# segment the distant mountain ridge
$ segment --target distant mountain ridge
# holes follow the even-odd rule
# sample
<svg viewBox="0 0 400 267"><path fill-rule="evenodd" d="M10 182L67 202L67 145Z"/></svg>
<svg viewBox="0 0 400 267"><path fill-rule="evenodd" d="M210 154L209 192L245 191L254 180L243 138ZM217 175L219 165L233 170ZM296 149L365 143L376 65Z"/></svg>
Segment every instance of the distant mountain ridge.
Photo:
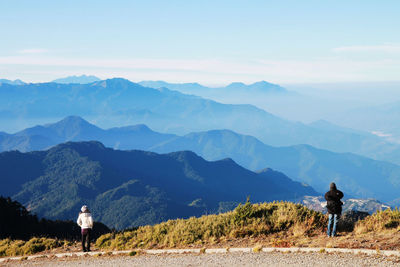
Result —
<svg viewBox="0 0 400 267"><path fill-rule="evenodd" d="M47 149L58 144L70 141L85 141L98 140L110 147L126 149L148 149L156 144L162 143L177 136L170 134L161 134L153 131L144 125L137 125L125 127L116 127L104 130L90 123L78 116L69 116L56 123L32 127L21 131L14 134L0 133L0 151L18 150L24 152Z"/></svg>
<svg viewBox="0 0 400 267"><path fill-rule="evenodd" d="M192 151L208 160L219 160L225 158L231 158L240 165L256 172L267 167L283 172L293 179L310 185L321 193L325 192L330 182L335 181L345 191L346 195L359 198L375 198L384 201L391 201L398 198L398 186L396 181L400 178L400 166L385 162L377 161L350 153L342 154L319 149L306 145L300 145L284 147L272 147L251 136L242 135L229 130L214 130L203 132L196 132L181 136L160 133L153 131L145 125L139 125L115 128L104 130L76 116L70 116L56 123L26 129L13 135L0 134L0 151L17 149L21 151L43 150L67 141L85 141L98 140L107 146L117 149L136 149L147 150L159 153L167 153L186 150Z"/></svg>
<svg viewBox="0 0 400 267"><path fill-rule="evenodd" d="M22 85L26 83L20 80L21 79L12 80L4 79L0 79L0 84L4 83L12 85Z"/></svg>
<svg viewBox="0 0 400 267"><path fill-rule="evenodd" d="M87 76L88 75L83 75L79 76L70 76L63 78L56 79L51 82L65 84L69 84L72 83L79 84L88 84L93 82L100 81L101 79L95 76L91 75Z"/></svg>
<svg viewBox="0 0 400 267"><path fill-rule="evenodd" d="M170 83L163 81L142 81L137 84L139 84L143 86L157 89L164 88L169 88L167 89L183 92L183 88L186 88L186 90L205 90L210 88L197 83Z"/></svg>
<svg viewBox="0 0 400 267"><path fill-rule="evenodd" d="M386 209L391 208L390 206L379 201L375 199L355 199L350 198L343 200L344 204L342 208L343 208L343 212L354 211L369 212L367 213L372 214L378 211L382 211ZM308 208L326 213L327 212L326 205L326 201L323 196L305 196L301 201L301 203L308 207Z"/></svg>
<svg viewBox="0 0 400 267"><path fill-rule="evenodd" d="M182 93L195 94L206 91L212 91L220 93L242 93L246 91L251 93L257 91L263 93L289 93L286 89L278 85L262 81L257 82L247 85L243 83L239 82L234 82L226 86L222 87L210 87L204 86L198 83L170 83L163 81L143 81L138 83L146 87L157 88L167 88L171 90L175 90Z"/></svg>
<svg viewBox="0 0 400 267"><path fill-rule="evenodd" d="M2 170L0 195L8 195L27 206L33 212L51 219L74 219L82 204L88 204L97 220L117 229L147 224L152 224L169 219L193 216L230 209L250 196L253 202L280 200L294 200L303 196L317 194L312 188L293 181L281 173L271 170L266 170L259 174L250 171L238 165L231 159L209 162L189 151L176 152L163 155L139 150L122 151L104 147L100 142L72 142L61 144L45 151L24 153L14 151L0 153L0 166Z"/></svg>
<svg viewBox="0 0 400 267"><path fill-rule="evenodd" d="M241 135L229 130L214 130L203 132L191 133L180 137L176 137L149 149L161 153L178 150L189 149L209 160L214 160L219 158L230 157L243 166L252 170L257 170L265 167L269 167L283 172L294 179L311 185L318 191L322 193L328 190L329 183L333 181L340 185L347 195L360 198L375 198L386 201L390 201L396 198L400 179L400 166L382 161L378 161L351 153L337 153L320 149L307 145L299 145L283 147L273 147L265 144L251 136Z"/></svg>
<svg viewBox="0 0 400 267"><path fill-rule="evenodd" d="M116 78L87 84L64 84L52 83L28 84L17 86L6 84L0 84L0 123L7 125L21 118L25 120L43 118L47 120L51 118L59 118L74 114L95 119L103 125L114 126L124 124L145 124L157 131L178 134L185 134L193 132L215 129L229 129L242 134L251 135L270 145L281 146L300 144L306 144L336 152L351 152L377 159L396 163L400 163L400 145L390 143L377 136L367 133L360 134L353 132L344 131L340 128L310 126L302 123L285 120L255 106L240 104L224 104L192 95L186 95L166 88L156 89L145 87L123 79Z"/></svg>

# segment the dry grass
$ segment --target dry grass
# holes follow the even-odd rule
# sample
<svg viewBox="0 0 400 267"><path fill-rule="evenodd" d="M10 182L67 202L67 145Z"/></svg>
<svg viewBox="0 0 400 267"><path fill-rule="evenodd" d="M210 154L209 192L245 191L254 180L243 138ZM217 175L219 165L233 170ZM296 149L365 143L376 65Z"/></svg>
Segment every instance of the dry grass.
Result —
<svg viewBox="0 0 400 267"><path fill-rule="evenodd" d="M258 246L253 247L252 251L255 253L257 253L261 252L263 247L260 245L256 245Z"/></svg>
<svg viewBox="0 0 400 267"><path fill-rule="evenodd" d="M380 232L390 230L400 230L400 212L397 208L393 210L392 209L388 209L384 211L378 211L370 216L366 217L365 219L358 222L355 227L354 232L357 234L363 234L371 232L379 233Z"/></svg>
<svg viewBox="0 0 400 267"><path fill-rule="evenodd" d="M234 211L217 215L209 215L198 218L192 217L188 219L183 219L171 220L152 226L144 226L132 231L127 231L116 234L107 234L99 237L96 243L97 246L104 249L128 249L162 247L181 247L192 245L203 246L204 244L211 245L222 243L229 240L241 239L246 237L255 238L283 232L290 235L296 235L309 236L317 232L321 232L326 223L326 217L321 213L310 210L302 205L289 202L279 202L256 204L247 203L237 207Z"/></svg>
<svg viewBox="0 0 400 267"><path fill-rule="evenodd" d="M400 249L400 213L398 209L392 210L380 211L358 222L352 232L339 232L339 236L334 238L326 238L326 232L327 216L318 212L312 211L301 205L288 202L274 202L272 203L252 204L248 203L238 206L234 211L217 215L211 215L195 218L173 220L152 226L141 227L136 230L101 236L96 243L99 248L114 249L156 248L179 247L253 247L257 246L268 247L318 247L357 248L379 249L384 250L389 249Z"/></svg>
<svg viewBox="0 0 400 267"><path fill-rule="evenodd" d="M315 247L364 248L384 250L389 249L400 249L400 211L396 209L380 211L357 222L353 232L341 232L337 238L327 238L325 232L327 221L327 216L321 213L310 210L301 205L288 202L279 202L254 204L248 203L240 205L233 211L217 215L209 215L195 218L171 220L152 226L146 225L135 230L103 235L97 239L96 246L101 249L112 250L118 250L125 249L137 252L141 248L171 248L194 247L201 248L202 253L206 247L252 247L254 251L258 251L263 247ZM73 245L65 241L42 238L33 238L27 241L5 239L0 241L0 256L9 256L28 255L56 248L70 251ZM106 256L112 253L107 251L101 256Z"/></svg>
<svg viewBox="0 0 400 267"><path fill-rule="evenodd" d="M65 241L60 241L55 239L43 238L33 238L28 241L16 240L6 239L0 240L0 256L10 256L29 255L48 250L55 248L64 246Z"/></svg>

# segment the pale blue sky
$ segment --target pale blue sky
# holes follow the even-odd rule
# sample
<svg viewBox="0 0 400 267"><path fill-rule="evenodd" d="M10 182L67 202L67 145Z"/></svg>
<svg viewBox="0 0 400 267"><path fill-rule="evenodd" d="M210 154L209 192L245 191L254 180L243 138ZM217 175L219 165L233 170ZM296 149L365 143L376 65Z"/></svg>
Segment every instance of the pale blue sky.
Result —
<svg viewBox="0 0 400 267"><path fill-rule="evenodd" d="M372 81L387 81L400 80L400 1L348 1L232 1L150 1L38 1L0 0L0 78L21 79L34 82L45 81L68 75L90 74L105 78L117 76L136 81L152 79L174 82L200 82L206 84L222 84L234 81L250 82L264 80L279 83Z"/></svg>

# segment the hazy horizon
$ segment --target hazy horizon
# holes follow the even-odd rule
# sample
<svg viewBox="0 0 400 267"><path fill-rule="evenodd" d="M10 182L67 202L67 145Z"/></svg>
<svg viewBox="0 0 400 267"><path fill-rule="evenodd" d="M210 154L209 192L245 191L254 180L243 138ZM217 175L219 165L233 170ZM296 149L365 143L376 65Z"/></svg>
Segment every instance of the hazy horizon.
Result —
<svg viewBox="0 0 400 267"><path fill-rule="evenodd" d="M244 91L239 92L223 90L224 91L217 90L232 83L211 87L210 90L201 90L174 88L168 88L183 93L197 95L206 99L210 99L225 104L250 104L282 118L292 121L299 121L308 124L320 120L325 120L344 127L357 129L384 136L389 135L395 135L395 143L400 141L400 133L396 128L393 132L392 127L383 127L363 126L375 122L373 120L360 125L358 117L355 125L354 120L345 121L347 114L361 109L370 108L378 108L385 105L390 105L400 100L400 82L393 81L389 82L359 82L325 83L289 84L276 84L288 90L289 93L294 93L294 95L288 94L280 95L251 91L246 92ZM33 126L51 122L63 118L58 116L45 118L31 118L27 119L22 113L20 115L4 124L0 130L10 133L16 132ZM126 126L123 121L115 121L114 125L105 124L101 125L107 127L120 126ZM133 81L127 78L119 77L137 83L142 81ZM96 116L88 119L95 121ZM199 83L199 84L207 87L207 84ZM249 85L254 83L243 83ZM159 78L154 81L161 81ZM197 83L195 80L191 83Z"/></svg>
<svg viewBox="0 0 400 267"><path fill-rule="evenodd" d="M51 82L58 79L70 77L90 76L94 76L102 80L117 78L127 79L128 80L135 83L139 83L145 81L159 81L168 83L179 84L196 83L207 87L214 88L224 87L229 85L233 83L242 83L248 85L258 82L264 81L270 83L279 85L283 87L289 87L293 86L300 87L316 87L313 89L332 89L331 86L354 86L358 87L361 86L365 86L369 87L372 85L393 85L397 86L400 85L400 79L396 80L361 81L357 80L352 81L314 82L298 82L294 81L289 83L285 82L281 83L275 82L268 80L263 79L248 81L244 82L240 80L235 80L227 81L223 83L213 83L201 82L194 80L189 81L181 80L169 80L165 79L163 80L156 77L153 79L144 80L142 79L134 79L126 77L120 76L115 76L103 77L94 73L95 74L79 73L73 73L69 75L65 75L57 76L48 80L47 79L39 80L40 81L27 80L20 78L12 78L4 76L0 77L0 79L4 79L12 81L16 80L20 80L26 83L44 83Z"/></svg>
<svg viewBox="0 0 400 267"><path fill-rule="evenodd" d="M156 0L150 1L73 1L63 2L46 0L38 1L1 1L0 33L4 42L0 42L0 76L13 80L17 78L31 82L46 81L79 73L98 76L102 78L115 77L124 77L133 81L146 80L163 80L171 82L197 82L209 85L227 84L233 81L251 82L265 80L274 83L324 83L357 81L364 82L397 80L400 69L400 37L397 33L400 26L399 12L400 1L335 1L330 3L318 1L298 1L290 0L278 2L262 1L212 1L190 2Z"/></svg>

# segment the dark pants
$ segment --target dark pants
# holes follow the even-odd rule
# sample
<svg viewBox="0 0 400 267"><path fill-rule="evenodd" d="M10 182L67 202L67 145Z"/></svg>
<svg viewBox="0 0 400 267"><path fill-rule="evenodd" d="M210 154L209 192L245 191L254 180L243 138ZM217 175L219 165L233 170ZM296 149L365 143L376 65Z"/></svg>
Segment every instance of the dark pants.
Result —
<svg viewBox="0 0 400 267"><path fill-rule="evenodd" d="M83 229L81 230L82 240L82 248L84 252L89 251L90 251L90 241L91 229L89 228L85 229ZM87 243L87 245L85 248L85 243Z"/></svg>

